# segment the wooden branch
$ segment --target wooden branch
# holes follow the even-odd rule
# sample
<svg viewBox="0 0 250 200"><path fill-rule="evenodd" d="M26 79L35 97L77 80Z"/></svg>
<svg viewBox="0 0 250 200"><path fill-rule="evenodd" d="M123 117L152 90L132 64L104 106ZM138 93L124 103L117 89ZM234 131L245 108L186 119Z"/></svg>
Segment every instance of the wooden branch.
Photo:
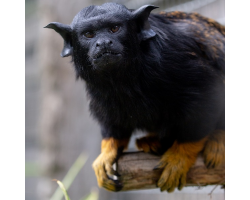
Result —
<svg viewBox="0 0 250 200"><path fill-rule="evenodd" d="M122 191L134 190L145 189L151 189L156 188L156 183L159 178L161 174L162 170L152 170L157 165L161 157L150 154L142 152L129 152L122 154L117 163L117 170L121 177L120 177L123 184L123 188ZM195 164L190 170L187 175L187 186L194 186L217 185L223 185L225 182L225 167L223 166L212 169L207 169L203 162L202 156L199 156Z"/></svg>

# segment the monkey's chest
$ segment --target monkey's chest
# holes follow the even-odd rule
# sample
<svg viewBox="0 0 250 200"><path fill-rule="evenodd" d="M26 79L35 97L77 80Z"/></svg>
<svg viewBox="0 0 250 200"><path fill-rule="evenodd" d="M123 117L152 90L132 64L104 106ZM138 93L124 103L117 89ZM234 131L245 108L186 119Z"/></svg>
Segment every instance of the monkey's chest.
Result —
<svg viewBox="0 0 250 200"><path fill-rule="evenodd" d="M147 129L151 130L156 128L159 124L160 119L162 111L159 105L158 105L151 99L147 97L140 95L136 94L132 95L122 94L116 94L114 95L107 95L102 98L92 98L90 105L90 109L94 116L100 120L98 121L104 121L113 124L120 125L133 128Z"/></svg>

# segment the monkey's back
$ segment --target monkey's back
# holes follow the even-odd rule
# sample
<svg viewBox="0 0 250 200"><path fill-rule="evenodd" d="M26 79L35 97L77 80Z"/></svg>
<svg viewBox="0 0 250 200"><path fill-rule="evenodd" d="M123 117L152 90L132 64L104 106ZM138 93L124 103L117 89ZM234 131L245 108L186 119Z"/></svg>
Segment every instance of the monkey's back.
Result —
<svg viewBox="0 0 250 200"><path fill-rule="evenodd" d="M214 28L218 30L221 34L225 36L225 27L214 20L209 18L207 18L197 13L187 13L178 11L175 11L171 12L162 12L159 14L163 16L168 20L170 20L176 22L184 21L184 22L196 25L198 26L196 27L200 29L196 31L203 31L202 25L206 27L212 32L214 31Z"/></svg>
<svg viewBox="0 0 250 200"><path fill-rule="evenodd" d="M203 16L197 13L188 13L177 11L171 12L161 12L160 15L162 17L169 23L170 23L178 29L183 32L198 43L200 47L207 59L214 62L213 66L221 70L224 75L225 73L225 27L214 20Z"/></svg>

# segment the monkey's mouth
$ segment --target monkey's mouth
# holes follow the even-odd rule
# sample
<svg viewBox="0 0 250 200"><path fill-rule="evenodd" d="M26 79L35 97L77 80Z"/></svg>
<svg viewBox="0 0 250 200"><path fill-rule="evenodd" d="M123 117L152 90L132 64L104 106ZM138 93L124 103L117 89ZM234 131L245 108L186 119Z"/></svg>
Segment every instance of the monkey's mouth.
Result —
<svg viewBox="0 0 250 200"><path fill-rule="evenodd" d="M116 56L120 55L122 54L110 51L107 51L99 53L95 56L94 57L93 59L95 60L99 59L103 57Z"/></svg>
<svg viewBox="0 0 250 200"><path fill-rule="evenodd" d="M97 68L97 66L102 68L106 66L107 67L114 66L122 59L122 55L123 54L119 53L113 51L107 50L103 50L105 51L99 52L94 56L92 58L92 64L96 66Z"/></svg>

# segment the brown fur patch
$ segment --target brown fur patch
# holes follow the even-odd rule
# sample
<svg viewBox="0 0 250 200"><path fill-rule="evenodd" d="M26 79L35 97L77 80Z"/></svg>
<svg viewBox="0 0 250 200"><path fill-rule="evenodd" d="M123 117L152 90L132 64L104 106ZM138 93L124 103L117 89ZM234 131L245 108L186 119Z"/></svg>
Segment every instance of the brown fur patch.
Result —
<svg viewBox="0 0 250 200"><path fill-rule="evenodd" d="M136 140L136 145L139 150L142 150L147 153L151 152L152 153L160 154L161 148L161 144L158 138L159 137L157 137L153 135L148 135L148 136L140 138Z"/></svg>
<svg viewBox="0 0 250 200"><path fill-rule="evenodd" d="M204 160L205 163L208 168L221 166L225 165L225 131L223 130L216 130L209 136L204 148L203 152Z"/></svg>
<svg viewBox="0 0 250 200"><path fill-rule="evenodd" d="M207 138L205 138L197 142L181 143L177 143L179 142L175 141L171 148L166 151L162 157L160 162L158 166L155 168L164 168L160 178L157 183L157 186L161 188L161 192L166 190L169 192L173 192L177 186L179 190L183 188L183 187L186 183L186 175L192 165L195 163L198 153L201 152L204 147Z"/></svg>
<svg viewBox="0 0 250 200"><path fill-rule="evenodd" d="M162 12L161 15L163 15L168 20L176 23L176 26L183 26L183 24L185 24L187 32L193 36L200 46L200 49L204 52L205 52L204 56L208 56L209 54L209 60L217 61L220 57L224 56L225 47L224 42L225 44L225 26L222 25L216 22L215 20L204 17L201 15L197 13L185 13L177 11L173 11L175 12L170 12L166 13ZM206 45L209 44L211 45Z"/></svg>
<svg viewBox="0 0 250 200"><path fill-rule="evenodd" d="M122 187L122 185L117 181L113 181L113 180L109 178L109 176L116 175L117 175L117 173L113 168L112 166L116 160L118 156L118 151L119 149L123 149L127 147L129 140L129 139L118 140L118 139L111 138L107 138L102 140L101 149L101 153L94 162L92 166L95 172L97 179L97 180L99 187L103 187L108 190L111 191L119 191Z"/></svg>
<svg viewBox="0 0 250 200"><path fill-rule="evenodd" d="M205 27L209 28L209 27L213 28L212 27L216 28L219 32L225 36L225 26L224 26L220 24L214 20L203 16L197 13L187 13L178 11L175 11L171 12L160 12L160 14L164 16L169 20L177 21L181 20L185 20L187 23L196 24L198 28L199 24L197 23L202 23Z"/></svg>

